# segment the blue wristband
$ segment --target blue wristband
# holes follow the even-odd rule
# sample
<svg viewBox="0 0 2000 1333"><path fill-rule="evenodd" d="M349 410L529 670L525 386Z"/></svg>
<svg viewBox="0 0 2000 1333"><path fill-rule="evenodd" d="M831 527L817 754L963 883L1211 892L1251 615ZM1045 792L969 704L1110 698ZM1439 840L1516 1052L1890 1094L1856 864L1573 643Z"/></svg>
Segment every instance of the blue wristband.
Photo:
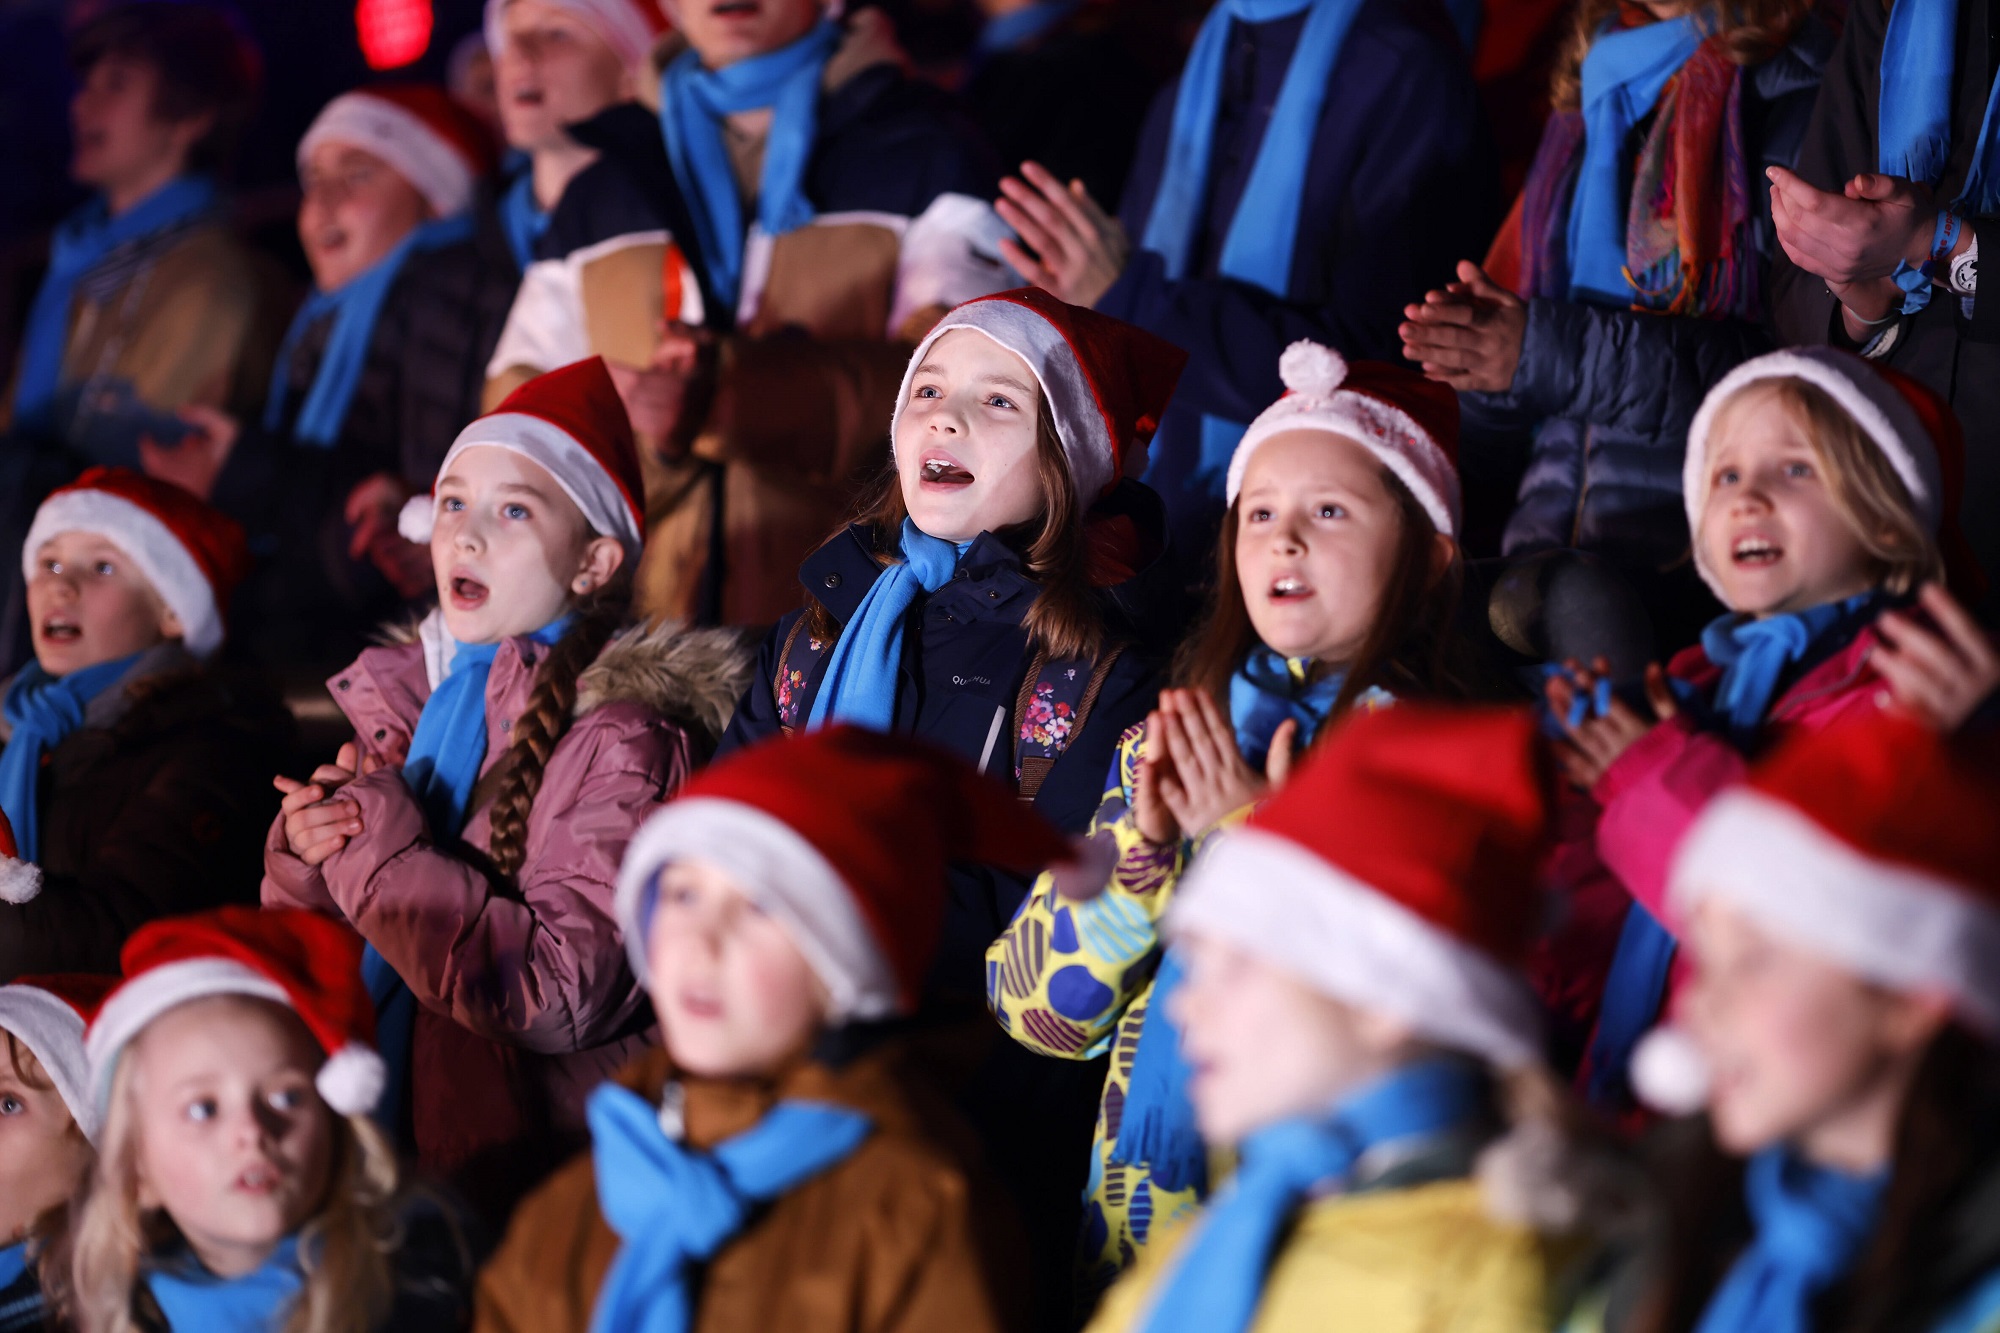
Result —
<svg viewBox="0 0 2000 1333"><path fill-rule="evenodd" d="M1941 211L1936 220L1930 254L1931 264L1926 266L1926 274L1934 274L1936 264L1948 260L1959 239L1962 221L1956 214L1948 211Z"/></svg>

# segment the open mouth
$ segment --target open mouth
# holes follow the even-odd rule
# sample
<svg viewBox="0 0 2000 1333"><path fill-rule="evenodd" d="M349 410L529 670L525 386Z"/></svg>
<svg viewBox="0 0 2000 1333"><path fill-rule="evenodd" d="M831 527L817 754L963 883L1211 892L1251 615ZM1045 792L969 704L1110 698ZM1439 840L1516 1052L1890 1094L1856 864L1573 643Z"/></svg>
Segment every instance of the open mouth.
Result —
<svg viewBox="0 0 2000 1333"><path fill-rule="evenodd" d="M1274 580L1269 591L1269 599L1276 602L1299 600L1310 597L1313 589L1302 579L1295 576L1285 576Z"/></svg>
<svg viewBox="0 0 2000 1333"><path fill-rule="evenodd" d="M240 1192L253 1195L266 1196L276 1192L282 1181L282 1177L276 1169L266 1164L261 1164L245 1169L235 1181L235 1188Z"/></svg>
<svg viewBox="0 0 2000 1333"><path fill-rule="evenodd" d="M1783 548L1760 536L1747 536L1737 539L1731 549L1731 561L1739 567L1766 567L1776 563L1783 555Z"/></svg>
<svg viewBox="0 0 2000 1333"><path fill-rule="evenodd" d="M473 611L482 607L490 596L490 589L482 582L467 575L455 573L449 580L450 599L454 608L463 611Z"/></svg>
<svg viewBox="0 0 2000 1333"><path fill-rule="evenodd" d="M716 997L702 992L682 991L677 997L679 1009L688 1017L706 1020L715 1020L721 1018L723 1010L720 1002Z"/></svg>
<svg viewBox="0 0 2000 1333"><path fill-rule="evenodd" d="M541 106L545 99L543 91L539 88L519 88L512 91L509 99L518 106L537 107Z"/></svg>
<svg viewBox="0 0 2000 1333"><path fill-rule="evenodd" d="M64 617L52 616L43 622L41 629L41 638L47 643L72 643L80 640L82 631L80 626Z"/></svg>
<svg viewBox="0 0 2000 1333"><path fill-rule="evenodd" d="M921 478L924 485L950 488L963 487L974 482L974 475L962 467L956 460L944 455L934 455L924 459L921 464Z"/></svg>
<svg viewBox="0 0 2000 1333"><path fill-rule="evenodd" d="M719 0L719 3L713 4L710 11L712 16L718 18L731 18L754 17L760 12L761 6L758 0Z"/></svg>

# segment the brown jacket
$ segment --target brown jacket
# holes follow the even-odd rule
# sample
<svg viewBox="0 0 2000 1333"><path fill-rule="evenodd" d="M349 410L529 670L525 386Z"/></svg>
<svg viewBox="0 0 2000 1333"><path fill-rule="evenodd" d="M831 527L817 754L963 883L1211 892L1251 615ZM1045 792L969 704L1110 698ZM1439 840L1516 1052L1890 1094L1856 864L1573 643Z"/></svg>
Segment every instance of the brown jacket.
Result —
<svg viewBox="0 0 2000 1333"><path fill-rule="evenodd" d="M835 1067L808 1059L770 1083L684 1079L687 1140L707 1148L752 1127L779 1098L813 1099L853 1107L872 1117L875 1130L850 1157L777 1199L707 1267L701 1285L694 1333L930 1333L977 1333L1019 1327L1026 1286L1019 1274L1011 1216L980 1186L968 1150L948 1135L958 1119L910 1070L903 1052L891 1044ZM597 1293L621 1245L597 1206L592 1160L586 1153L561 1170L520 1207L505 1240L482 1274L476 1296L475 1329L480 1333L556 1333L587 1330ZM673 1072L669 1056L656 1050L626 1069L618 1082L657 1100Z"/></svg>

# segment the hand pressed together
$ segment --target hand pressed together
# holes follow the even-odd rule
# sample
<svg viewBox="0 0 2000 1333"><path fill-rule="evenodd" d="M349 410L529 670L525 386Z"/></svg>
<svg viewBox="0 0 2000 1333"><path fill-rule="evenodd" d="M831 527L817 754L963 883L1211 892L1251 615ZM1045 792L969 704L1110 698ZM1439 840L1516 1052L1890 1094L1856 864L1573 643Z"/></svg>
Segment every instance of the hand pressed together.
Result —
<svg viewBox="0 0 2000 1333"><path fill-rule="evenodd" d="M1459 280L1427 294L1423 302L1405 306L1406 320L1398 328L1407 359L1420 364L1427 377L1460 391L1505 392L1511 388L1523 350L1528 309L1519 296L1494 282L1479 265L1463 260L1457 268Z"/></svg>
<svg viewBox="0 0 2000 1333"><path fill-rule="evenodd" d="M1238 748L1234 730L1218 703L1202 690L1163 690L1157 708L1146 718L1146 748L1136 786L1133 813L1139 832L1152 844L1163 845L1207 832L1232 813L1262 800L1283 785L1290 772L1298 727L1292 719L1280 724L1273 737L1264 773L1253 772Z"/></svg>
<svg viewBox="0 0 2000 1333"><path fill-rule="evenodd" d="M388 761L374 756L361 759L355 741L343 744L334 763L319 766L305 783L280 775L273 778L273 785L285 796L280 806L289 850L310 866L318 866L346 845L350 837L363 831L359 808L353 801L336 798L335 792L358 777L389 766Z"/></svg>
<svg viewBox="0 0 2000 1333"><path fill-rule="evenodd" d="M1649 720L1614 694L1602 715L1572 723L1569 719L1575 701L1594 692L1608 671L1608 663L1600 656L1590 668L1572 659L1565 664L1568 674L1554 676L1546 683L1545 692L1550 708L1567 735L1557 747L1558 760L1571 783L1588 792L1628 749L1656 726L1676 716L1679 709L1663 669L1656 663L1647 667L1644 682L1647 699L1654 715Z"/></svg>

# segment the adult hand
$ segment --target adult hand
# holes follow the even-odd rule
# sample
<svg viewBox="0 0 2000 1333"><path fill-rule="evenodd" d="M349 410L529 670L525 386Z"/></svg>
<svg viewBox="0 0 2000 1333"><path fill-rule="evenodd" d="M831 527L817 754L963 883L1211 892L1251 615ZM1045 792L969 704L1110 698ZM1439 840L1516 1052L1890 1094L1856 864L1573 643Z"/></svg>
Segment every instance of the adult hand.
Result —
<svg viewBox="0 0 2000 1333"><path fill-rule="evenodd" d="M1573 724L1569 720L1572 706L1580 695L1590 695L1608 670L1608 663L1600 656L1591 669L1573 660L1567 663L1568 676L1553 676L1545 686L1546 699L1568 738L1557 746L1557 757L1567 777L1578 787L1588 792L1627 749L1661 723L1677 715L1678 708L1663 669L1657 663L1648 666L1644 680L1646 693L1655 717L1646 719L1614 695L1605 714Z"/></svg>
<svg viewBox="0 0 2000 1333"><path fill-rule="evenodd" d="M998 244L1003 257L1030 283L1073 305L1094 306L1113 285L1128 261L1132 245L1121 223L1097 204L1079 179L1065 185L1036 162L1023 162L1020 177L1006 177L1001 183L1002 196L994 205L1001 218L1018 233L1020 240L1004 237Z"/></svg>
<svg viewBox="0 0 2000 1333"><path fill-rule="evenodd" d="M1265 798L1289 773L1292 748L1298 725L1289 719L1275 732L1265 774L1253 771L1238 748L1234 729L1214 699L1200 690L1168 690L1161 695L1162 733L1178 782L1164 787L1161 794L1182 833L1197 836L1210 830L1228 816Z"/></svg>
<svg viewBox="0 0 2000 1333"><path fill-rule="evenodd" d="M1932 582L1920 590L1919 605L1932 622L1928 626L1908 609L1885 612L1875 625L1882 642L1873 649L1868 662L1888 684L1895 704L1943 733L1958 729L2000 686L2000 658L1991 639L1956 600L1941 586Z"/></svg>
<svg viewBox="0 0 2000 1333"><path fill-rule="evenodd" d="M344 517L351 530L348 555L350 559L361 560L383 535L397 535L397 521L404 504L414 492L401 478L389 473L377 473L366 478L355 486L345 501Z"/></svg>
<svg viewBox="0 0 2000 1333"><path fill-rule="evenodd" d="M1897 177L1865 172L1850 179L1839 194L1820 190L1785 168L1773 166L1765 171L1770 182L1774 224L1780 244L1795 264L1832 284L1850 284L1889 277L1901 262L1919 265L1929 257L1938 211L1930 187Z"/></svg>
<svg viewBox="0 0 2000 1333"><path fill-rule="evenodd" d="M1405 306L1405 322L1398 327L1406 358L1420 364L1427 377L1461 391L1504 392L1511 388L1522 354L1527 318L1527 305L1515 294L1494 282L1478 264L1462 260L1457 269L1459 281L1427 294L1423 302Z"/></svg>
<svg viewBox="0 0 2000 1333"><path fill-rule="evenodd" d="M211 497L217 480L240 435L240 424L229 414L208 406L189 404L177 410L176 415L193 429L174 446L161 445L149 435L141 437L138 445L141 468L148 476L180 486L205 501Z"/></svg>
<svg viewBox="0 0 2000 1333"><path fill-rule="evenodd" d="M350 837L364 831L358 806L352 801L334 799L334 793L363 773L371 773L388 765L376 756L357 762L358 748L353 741L342 746L334 763L319 766L306 783L280 775L273 778L273 785L285 796L280 805L289 850L310 866L318 866L346 845Z"/></svg>

